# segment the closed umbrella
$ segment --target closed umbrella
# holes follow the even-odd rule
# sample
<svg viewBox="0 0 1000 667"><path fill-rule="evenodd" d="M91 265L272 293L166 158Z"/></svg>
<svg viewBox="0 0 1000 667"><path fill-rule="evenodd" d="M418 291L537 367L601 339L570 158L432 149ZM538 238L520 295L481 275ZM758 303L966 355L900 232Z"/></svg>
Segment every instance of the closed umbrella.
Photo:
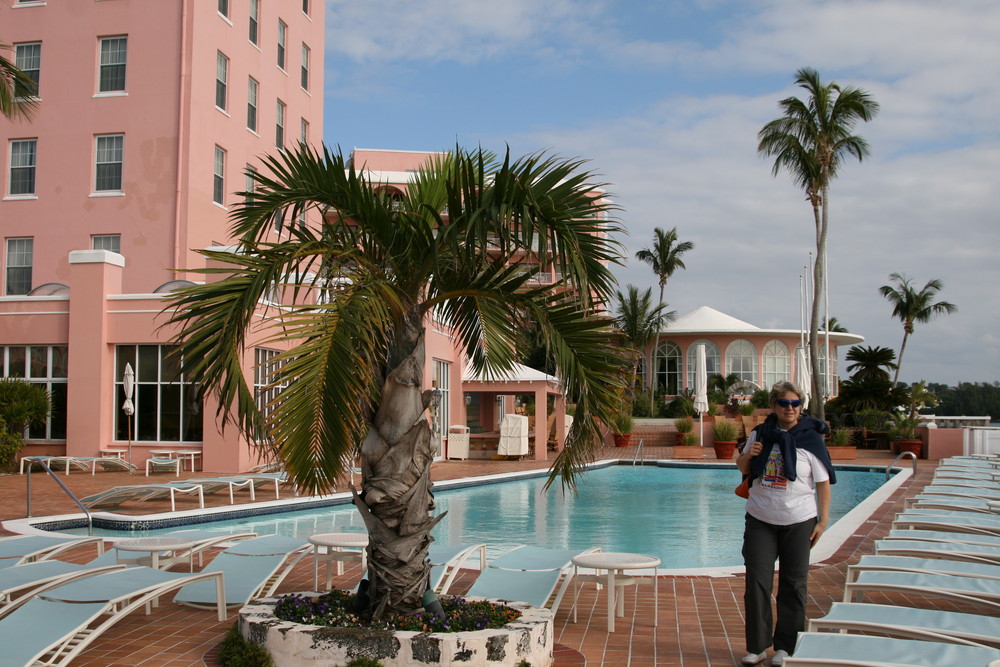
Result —
<svg viewBox="0 0 1000 667"><path fill-rule="evenodd" d="M799 347L797 352L795 382L803 393L803 410L807 409L809 405L811 386L811 373L806 358L806 353L804 347Z"/></svg>
<svg viewBox="0 0 1000 667"><path fill-rule="evenodd" d="M695 387L694 408L699 415L700 438L703 445L703 413L708 410L707 387L707 375L705 345L700 343L696 348Z"/></svg>
<svg viewBox="0 0 1000 667"><path fill-rule="evenodd" d="M132 399L134 391L135 375L130 363L126 363L123 379L123 389L125 398L122 409L127 417L128 460L129 464L129 471L132 475L131 446L131 418L135 411Z"/></svg>

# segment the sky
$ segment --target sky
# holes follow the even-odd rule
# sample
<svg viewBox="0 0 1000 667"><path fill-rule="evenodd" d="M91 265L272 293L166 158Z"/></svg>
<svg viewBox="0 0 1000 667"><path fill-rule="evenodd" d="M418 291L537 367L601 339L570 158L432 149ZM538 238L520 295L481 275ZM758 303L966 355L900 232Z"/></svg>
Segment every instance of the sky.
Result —
<svg viewBox="0 0 1000 667"><path fill-rule="evenodd" d="M519 155L539 151L583 160L619 205L624 260L614 271L620 285L658 289L655 275L634 253L653 244L653 228L677 228L679 237L696 245L666 286L665 301L680 316L704 304L763 328L798 329L800 324L800 283L816 241L811 207L786 173L772 175L772 161L757 155L757 131L780 114L778 100L808 94L794 85L796 70L814 67L823 80L867 90L881 106L879 115L854 130L868 141L872 152L862 162L846 161L830 189L829 254L830 315L871 345L899 349L904 330L879 290L893 271L910 277L918 288L933 278L944 283L939 298L957 305L957 312L918 326L907 342L899 380L955 383L1000 381L1000 206L1000 4L994 0L576 0L326 0L324 142L344 149L448 150L457 144Z"/></svg>

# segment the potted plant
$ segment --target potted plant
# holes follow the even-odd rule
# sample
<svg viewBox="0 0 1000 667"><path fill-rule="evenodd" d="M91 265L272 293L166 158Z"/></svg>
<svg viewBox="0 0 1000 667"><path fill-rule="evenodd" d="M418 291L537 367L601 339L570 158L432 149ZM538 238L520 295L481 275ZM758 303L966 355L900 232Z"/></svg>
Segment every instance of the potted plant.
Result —
<svg viewBox="0 0 1000 667"><path fill-rule="evenodd" d="M856 458L856 447L853 443L854 433L853 429L839 428L834 430L830 434L828 443L828 451L830 458L840 460Z"/></svg>
<svg viewBox="0 0 1000 667"><path fill-rule="evenodd" d="M693 421L691 417L684 416L674 420L674 426L678 433L678 444L674 446L673 454L674 458L703 458L704 451L699 442L699 435L693 431Z"/></svg>
<svg viewBox="0 0 1000 667"><path fill-rule="evenodd" d="M693 419L689 416L683 416L674 419L673 425L677 433L677 438L676 445L683 445L684 434L691 433L693 429Z"/></svg>
<svg viewBox="0 0 1000 667"><path fill-rule="evenodd" d="M732 459L736 446L739 435L739 428L735 422L726 419L718 418L713 424L712 428L713 442L716 458L727 460Z"/></svg>
<svg viewBox="0 0 1000 667"><path fill-rule="evenodd" d="M907 415L901 413L894 418L894 422L889 432L890 437L896 444L896 453L911 452L919 459L922 449L922 441L918 436L916 430L920 423L919 417L912 414Z"/></svg>
<svg viewBox="0 0 1000 667"><path fill-rule="evenodd" d="M612 426L614 443L616 447L625 447L629 446L633 427L633 418L630 411L623 408L615 415Z"/></svg>

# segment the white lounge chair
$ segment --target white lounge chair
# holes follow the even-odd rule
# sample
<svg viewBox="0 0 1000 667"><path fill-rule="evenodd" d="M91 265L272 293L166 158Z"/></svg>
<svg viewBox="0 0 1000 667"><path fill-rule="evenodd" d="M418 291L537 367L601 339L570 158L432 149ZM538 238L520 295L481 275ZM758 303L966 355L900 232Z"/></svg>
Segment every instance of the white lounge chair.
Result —
<svg viewBox="0 0 1000 667"><path fill-rule="evenodd" d="M969 513L942 510L926 509L919 512L915 510L901 513L894 519L892 527L898 529L915 529L938 530L1000 536L1000 516L973 515Z"/></svg>
<svg viewBox="0 0 1000 667"><path fill-rule="evenodd" d="M12 536L0 539L0 568L4 568L51 558L70 549L87 545L95 545L98 555L104 554L103 537L69 537L53 535L23 535L21 536Z"/></svg>
<svg viewBox="0 0 1000 667"><path fill-rule="evenodd" d="M202 486L195 484L187 484L183 482L169 483L119 486L79 499L86 508L115 507L126 501L138 501L157 500L169 497L172 511L176 511L176 495L193 495L197 497L200 508L204 508L204 490Z"/></svg>
<svg viewBox="0 0 1000 667"><path fill-rule="evenodd" d="M44 462L51 470L64 470L67 476L71 469L75 469L85 471L90 469L90 465L88 461L83 460L78 457L64 456L27 456L20 459L20 474L24 473L25 464L27 463L30 471L31 464L38 461Z"/></svg>
<svg viewBox="0 0 1000 667"><path fill-rule="evenodd" d="M958 542L911 540L901 540L896 539L876 541L875 548L879 555L907 556L921 558L943 558L968 562L995 565L1000 565L1000 546L991 546Z"/></svg>
<svg viewBox="0 0 1000 667"><path fill-rule="evenodd" d="M1000 660L1000 650L952 643L923 641L845 634L801 632L793 656L786 658L784 664L790 667L829 667L835 665L867 667L997 667L994 662Z"/></svg>
<svg viewBox="0 0 1000 667"><path fill-rule="evenodd" d="M921 493L906 500L906 509L921 512L928 509L941 509L968 512L975 514L997 515L1000 511L1000 499L992 500L981 498L960 497L949 495L937 495Z"/></svg>
<svg viewBox="0 0 1000 667"><path fill-rule="evenodd" d="M834 602L825 617L808 620L808 632L859 632L904 638L954 642L958 640L973 642L982 646L1000 647L1000 617L889 605Z"/></svg>
<svg viewBox="0 0 1000 667"><path fill-rule="evenodd" d="M1000 581L993 579L909 571L905 572L891 571L865 571L858 574L855 580L845 582L844 602L862 602L866 592L875 591L944 598L950 600L985 606L996 612L1000 610Z"/></svg>
<svg viewBox="0 0 1000 667"><path fill-rule="evenodd" d="M155 472L162 469L167 470L173 469L175 472L175 476L179 477L182 463L180 458L158 458L154 457L146 460L145 467L145 474L148 478L151 472Z"/></svg>
<svg viewBox="0 0 1000 667"><path fill-rule="evenodd" d="M486 570L486 544L440 545L433 542L428 549L428 556L431 566L431 589L439 594L447 594L456 577L466 561L478 551L479 557L479 567L480 571Z"/></svg>
<svg viewBox="0 0 1000 667"><path fill-rule="evenodd" d="M573 568L571 560L573 556L601 550L597 547L585 550L563 549L552 549L530 546L522 546L511 550L493 560L479 576L468 592L469 596L504 599L524 602L539 607L549 607L556 613L572 577Z"/></svg>
<svg viewBox="0 0 1000 667"><path fill-rule="evenodd" d="M977 563L960 560L949 560L943 556L939 558L926 558L878 553L874 555L863 555L857 563L848 565L846 577L847 582L855 580L860 573L866 571L886 571L923 572L975 577L1000 581L1000 564L991 564Z"/></svg>
<svg viewBox="0 0 1000 667"><path fill-rule="evenodd" d="M981 486L972 486L966 485L935 482L927 486L921 491L921 495L940 495L953 496L967 498L975 498L993 500L1000 500L1000 486L993 488Z"/></svg>
<svg viewBox="0 0 1000 667"><path fill-rule="evenodd" d="M217 606L219 622L226 619L226 608L222 599L223 589L222 576L219 572L177 573L140 567L123 569L66 583L56 582L16 601L0 611L0 643L3 647L3 664L12 666L29 665L66 665L110 627L135 610L146 607L162 596L194 582L214 581L219 600Z"/></svg>
<svg viewBox="0 0 1000 667"><path fill-rule="evenodd" d="M970 533L917 529L893 529L882 539L887 540L912 540L942 542L951 542L971 545L994 546L1000 547L1000 536L986 535Z"/></svg>
<svg viewBox="0 0 1000 667"><path fill-rule="evenodd" d="M311 551L311 546L306 539L272 535L268 535L245 541L223 550L204 568L203 572L225 573L225 590L224 597L226 605L244 605L252 599L271 595L302 557ZM184 588L175 598L176 602L197 607L206 607L214 605L214 592L205 582Z"/></svg>

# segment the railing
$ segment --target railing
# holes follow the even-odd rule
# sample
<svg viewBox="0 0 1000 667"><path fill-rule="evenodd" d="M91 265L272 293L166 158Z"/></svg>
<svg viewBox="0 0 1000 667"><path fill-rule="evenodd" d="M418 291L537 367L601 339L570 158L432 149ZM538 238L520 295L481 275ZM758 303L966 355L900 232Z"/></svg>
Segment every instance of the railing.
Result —
<svg viewBox="0 0 1000 667"><path fill-rule="evenodd" d="M88 530L88 535L92 535L93 526L92 517L88 510L51 469L45 461L40 459L29 459L29 463L26 478L26 517L32 517L31 504L31 469L34 464L40 465L58 484L69 497L81 510L87 516ZM65 465L69 465L68 459Z"/></svg>
<svg viewBox="0 0 1000 667"><path fill-rule="evenodd" d="M886 481L889 480L891 468L899 461L903 458L909 456L912 460L913 474L916 475L917 471L917 456L912 452L906 451L901 453L886 467L885 476Z"/></svg>
<svg viewBox="0 0 1000 667"><path fill-rule="evenodd" d="M643 449L644 443L644 439L640 439L640 441L633 459L633 465L637 465L637 461L639 460Z"/></svg>

